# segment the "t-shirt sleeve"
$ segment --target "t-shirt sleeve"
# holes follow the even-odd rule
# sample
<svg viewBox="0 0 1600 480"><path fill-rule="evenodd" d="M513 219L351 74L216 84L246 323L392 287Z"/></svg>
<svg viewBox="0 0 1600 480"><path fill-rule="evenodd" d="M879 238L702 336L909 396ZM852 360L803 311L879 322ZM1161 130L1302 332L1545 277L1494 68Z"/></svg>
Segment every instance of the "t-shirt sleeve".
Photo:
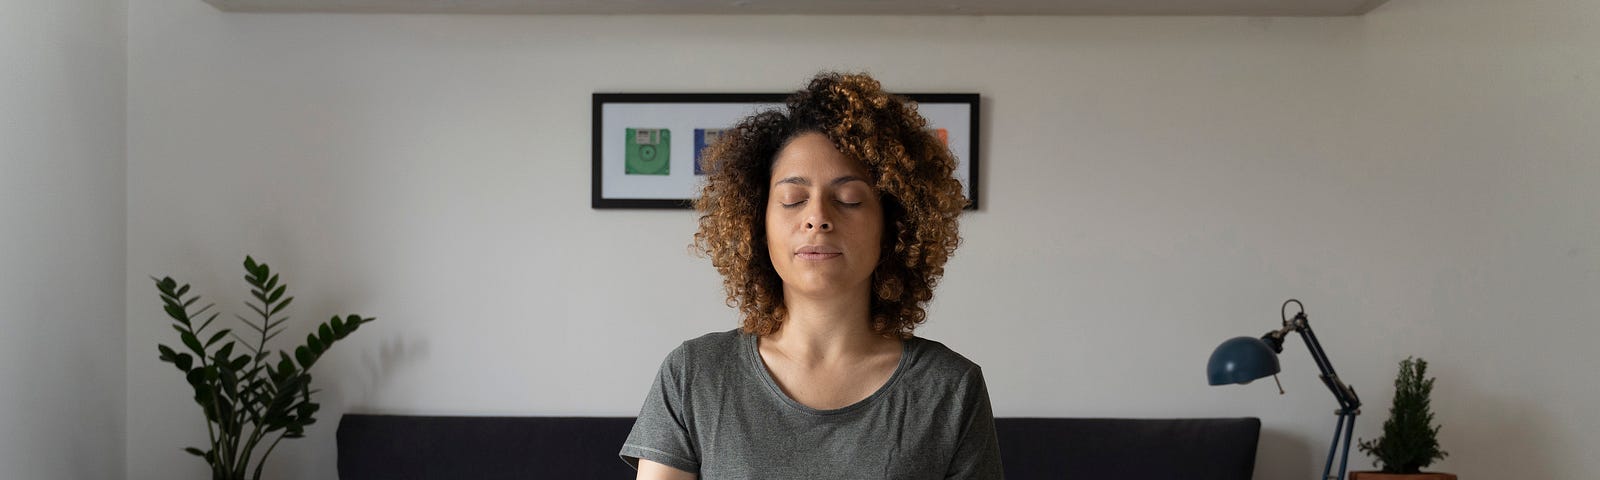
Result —
<svg viewBox="0 0 1600 480"><path fill-rule="evenodd" d="M962 382L964 414L966 423L954 457L944 477L948 479L973 480L999 480L1003 478L1003 471L995 425L986 386L980 368L974 365L965 375Z"/></svg>
<svg viewBox="0 0 1600 480"><path fill-rule="evenodd" d="M680 345L664 360L650 389L635 423L620 452L622 459L637 470L639 459L646 459L694 474L699 471L699 457L693 435L692 412L688 411L687 396L689 375L685 347Z"/></svg>

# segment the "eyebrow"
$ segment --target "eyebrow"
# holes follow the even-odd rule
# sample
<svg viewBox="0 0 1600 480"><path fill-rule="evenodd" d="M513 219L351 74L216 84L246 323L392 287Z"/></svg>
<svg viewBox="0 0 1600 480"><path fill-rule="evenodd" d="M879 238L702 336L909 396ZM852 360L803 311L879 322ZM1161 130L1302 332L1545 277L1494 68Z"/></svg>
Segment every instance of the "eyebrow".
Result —
<svg viewBox="0 0 1600 480"><path fill-rule="evenodd" d="M799 176L792 176L780 180L774 183L774 187L784 184L794 184L804 186L811 186L810 180ZM863 178L852 175L847 175L836 178L830 183L835 186L854 181L860 181L867 183Z"/></svg>

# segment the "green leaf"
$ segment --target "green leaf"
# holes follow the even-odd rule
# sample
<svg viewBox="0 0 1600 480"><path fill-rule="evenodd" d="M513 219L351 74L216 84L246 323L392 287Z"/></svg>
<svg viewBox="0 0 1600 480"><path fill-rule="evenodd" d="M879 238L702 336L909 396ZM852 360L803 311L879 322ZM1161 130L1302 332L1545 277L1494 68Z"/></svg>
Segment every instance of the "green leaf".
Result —
<svg viewBox="0 0 1600 480"><path fill-rule="evenodd" d="M258 269L257 263L255 261L251 256L247 255L244 265L248 272L253 272Z"/></svg>
<svg viewBox="0 0 1600 480"><path fill-rule="evenodd" d="M230 341L218 350L213 356L214 362L220 364L226 364L231 357L232 351L236 344L234 342Z"/></svg>
<svg viewBox="0 0 1600 480"><path fill-rule="evenodd" d="M202 458L208 458L208 453L193 447L187 447L183 450L189 453Z"/></svg>
<svg viewBox="0 0 1600 480"><path fill-rule="evenodd" d="M210 325L215 319L218 315L218 313L213 313L210 317L205 320L196 331L202 331ZM212 305L209 305L205 308L208 308Z"/></svg>
<svg viewBox="0 0 1600 480"><path fill-rule="evenodd" d="M190 289L190 285L185 284L175 292L177 293L173 296L181 297L187 293Z"/></svg>
<svg viewBox="0 0 1600 480"><path fill-rule="evenodd" d="M193 368L187 373L186 378L189 384L197 390L197 396L199 395L198 391L202 388L207 387L206 377L205 372L207 369L203 368Z"/></svg>
<svg viewBox="0 0 1600 480"><path fill-rule="evenodd" d="M158 349L160 353L160 360L171 362L177 357L177 353L169 347L163 344L158 344Z"/></svg>
<svg viewBox="0 0 1600 480"><path fill-rule="evenodd" d="M329 323L331 324L331 328L338 338L342 339L347 333L342 319L337 316L333 316Z"/></svg>
<svg viewBox="0 0 1600 480"><path fill-rule="evenodd" d="M295 354L296 360L298 360L302 369L309 369L314 362L315 359L309 350L304 346L296 347Z"/></svg>
<svg viewBox="0 0 1600 480"><path fill-rule="evenodd" d="M263 287L263 291L270 291L277 287L279 276L274 274L266 283Z"/></svg>
<svg viewBox="0 0 1600 480"><path fill-rule="evenodd" d="M235 339L234 340L245 346L246 349L254 354L259 354L257 345L253 344L236 334L231 336Z"/></svg>
<svg viewBox="0 0 1600 480"><path fill-rule="evenodd" d="M293 317L285 316L273 320L269 320L267 325L268 330L281 329L282 325Z"/></svg>
<svg viewBox="0 0 1600 480"><path fill-rule="evenodd" d="M193 386L194 394L194 400L203 407L209 407L213 402L212 386L204 383L202 378L202 383ZM197 374L197 378L203 377L202 368L196 368L190 372Z"/></svg>
<svg viewBox="0 0 1600 480"><path fill-rule="evenodd" d="M216 365L218 372L218 379L222 387L222 391L230 398L237 397L237 377L233 369L226 365Z"/></svg>
<svg viewBox="0 0 1600 480"><path fill-rule="evenodd" d="M285 293L287 285L283 285L276 288L267 299L268 303L276 302Z"/></svg>
<svg viewBox="0 0 1600 480"><path fill-rule="evenodd" d="M181 341L197 355L204 356L205 354L204 348L192 332L183 331L180 335Z"/></svg>
<svg viewBox="0 0 1600 480"><path fill-rule="evenodd" d="M288 355L281 351L279 351L280 361L277 372L281 376L286 378L296 373L296 369L294 363Z"/></svg>
<svg viewBox="0 0 1600 480"><path fill-rule="evenodd" d="M272 401L269 405L269 409L278 412L284 412L293 404L295 399L294 394L298 391L302 390L306 380L305 375L295 375L287 378L282 385L279 386Z"/></svg>
<svg viewBox="0 0 1600 480"><path fill-rule="evenodd" d="M172 305L168 305L164 307L164 311L172 318L185 325L189 325L189 320L187 315L182 308Z"/></svg>
<svg viewBox="0 0 1600 480"><path fill-rule="evenodd" d="M245 324L253 330L259 333L265 333L265 329L261 326L250 320L236 314L235 313L235 318L239 320Z"/></svg>
<svg viewBox="0 0 1600 480"><path fill-rule="evenodd" d="M315 334L308 334L306 338L306 345L311 351L311 353L319 355L324 352L324 347L321 342L316 336Z"/></svg>
<svg viewBox="0 0 1600 480"><path fill-rule="evenodd" d="M345 318L345 327L347 335L357 329L364 320L358 315L351 314Z"/></svg>
<svg viewBox="0 0 1600 480"><path fill-rule="evenodd" d="M276 314L283 310L293 301L294 297L286 297L283 301L272 308L270 314Z"/></svg>
<svg viewBox="0 0 1600 480"><path fill-rule="evenodd" d="M247 303L247 307L248 306L259 315L262 317L268 317L267 312L263 309L266 307L258 307L254 304Z"/></svg>
<svg viewBox="0 0 1600 480"><path fill-rule="evenodd" d="M219 341L228 334L232 330L224 329L219 331L210 338L205 344L206 347L209 347Z"/></svg>
<svg viewBox="0 0 1600 480"><path fill-rule="evenodd" d="M193 357L188 354L177 354L177 355L174 361L175 365L181 370L188 372L193 365Z"/></svg>
<svg viewBox="0 0 1600 480"><path fill-rule="evenodd" d="M159 289L164 292L170 292L176 288L176 282L170 277L164 277L156 282Z"/></svg>
<svg viewBox="0 0 1600 480"><path fill-rule="evenodd" d="M335 339L331 328L326 322L319 327L318 334L319 340L326 346L331 346Z"/></svg>

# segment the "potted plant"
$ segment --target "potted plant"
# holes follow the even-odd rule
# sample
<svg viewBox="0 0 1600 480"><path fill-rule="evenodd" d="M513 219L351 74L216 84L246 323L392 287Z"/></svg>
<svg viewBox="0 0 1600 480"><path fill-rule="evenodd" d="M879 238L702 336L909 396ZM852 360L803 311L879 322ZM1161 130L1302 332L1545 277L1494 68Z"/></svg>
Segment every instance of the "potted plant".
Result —
<svg viewBox="0 0 1600 480"><path fill-rule="evenodd" d="M1457 475L1446 473L1422 472L1421 469L1446 456L1447 452L1441 450L1436 437L1440 427L1433 424L1434 417L1430 407L1430 396L1435 379L1426 377L1427 362L1423 359L1410 357L1400 362L1390 416L1383 426L1383 435L1374 440L1364 440L1359 443L1360 450L1376 458L1373 466L1381 465L1382 471L1351 472L1350 480L1455 480Z"/></svg>
<svg viewBox="0 0 1600 480"><path fill-rule="evenodd" d="M189 294L190 286L166 277L155 280L166 313L175 321L173 326L187 352L182 353L165 345L158 345L161 361L175 365L184 374L206 419L209 444L205 450L190 447L183 450L202 458L211 468L213 480L260 479L266 459L282 439L303 437L305 426L312 424L319 405L312 402L309 369L332 344L355 331L361 325L376 320L352 314L342 319L336 316L321 325L293 350L293 358L281 351L269 351L266 343L284 331L282 325L288 318L282 314L294 298L285 296L286 287L267 265L247 256L244 263L254 302L246 302L256 315L254 320L234 315L257 334L249 341L227 329L207 330L219 314L209 312L214 303L192 309L201 296ZM244 352L235 355L235 345L243 345Z"/></svg>

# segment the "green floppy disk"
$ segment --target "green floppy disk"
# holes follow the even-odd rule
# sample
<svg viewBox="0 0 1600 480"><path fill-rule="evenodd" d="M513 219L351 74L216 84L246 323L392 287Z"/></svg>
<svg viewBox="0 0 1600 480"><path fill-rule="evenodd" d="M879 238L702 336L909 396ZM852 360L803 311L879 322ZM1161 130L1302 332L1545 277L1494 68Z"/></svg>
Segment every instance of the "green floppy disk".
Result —
<svg viewBox="0 0 1600 480"><path fill-rule="evenodd" d="M631 175L670 175L670 130L663 128L626 128L625 173Z"/></svg>

